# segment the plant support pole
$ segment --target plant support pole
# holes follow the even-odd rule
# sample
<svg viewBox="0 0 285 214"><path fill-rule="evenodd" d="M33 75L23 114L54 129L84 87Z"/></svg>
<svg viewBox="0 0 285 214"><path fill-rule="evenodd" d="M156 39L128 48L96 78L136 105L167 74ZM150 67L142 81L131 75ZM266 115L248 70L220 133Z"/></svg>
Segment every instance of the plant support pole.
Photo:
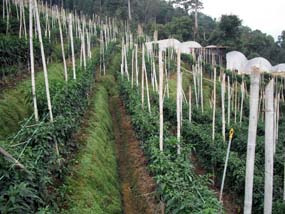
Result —
<svg viewBox="0 0 285 214"><path fill-rule="evenodd" d="M259 91L260 77L260 71L257 69L253 69L251 73L251 77L250 98L250 112L249 119L248 136L247 151L246 170L245 187L244 210L244 214L251 214L252 210L252 200L253 188L254 166L255 157L256 135L257 131L258 115Z"/></svg>
<svg viewBox="0 0 285 214"><path fill-rule="evenodd" d="M222 197L223 193L224 185L226 174L227 167L228 163L229 155L230 155L230 151L232 140L234 134L234 130L232 129L231 128L229 135L229 139L227 151L225 163L224 168L223 174L221 187L220 192L219 200L222 204Z"/></svg>
<svg viewBox="0 0 285 214"><path fill-rule="evenodd" d="M30 59L31 77L32 91L33 103L34 109L35 121L38 122L39 120L38 112L36 95L35 80L34 62L34 58L33 43L33 4L33 0L29 0L29 30L30 42L29 40L30 46Z"/></svg>
<svg viewBox="0 0 285 214"><path fill-rule="evenodd" d="M273 149L274 143L274 137L273 133L274 129L274 103L273 105L274 97L274 79L272 79L266 87L265 92L265 176L264 197L264 214L271 214L272 212L272 207L273 185L273 171L274 163L273 165L274 157L274 153Z"/></svg>
<svg viewBox="0 0 285 214"><path fill-rule="evenodd" d="M164 73L163 68L162 55L162 51L159 51L159 103L160 121L160 137L159 139L160 151L163 151L163 71Z"/></svg>

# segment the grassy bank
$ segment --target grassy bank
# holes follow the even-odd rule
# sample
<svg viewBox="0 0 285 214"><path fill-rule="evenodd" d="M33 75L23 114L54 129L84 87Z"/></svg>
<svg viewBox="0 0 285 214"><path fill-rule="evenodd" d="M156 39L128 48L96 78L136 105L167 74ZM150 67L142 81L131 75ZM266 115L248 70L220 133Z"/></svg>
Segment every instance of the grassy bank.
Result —
<svg viewBox="0 0 285 214"><path fill-rule="evenodd" d="M33 112L33 106L30 93L31 93L31 80L25 80L19 84L14 88L6 90L0 94L0 100L0 139L4 140L6 138L14 134L19 128L22 121L26 118L30 117ZM49 82L51 87L59 82L64 82L63 70L63 66L59 63L49 64L48 68ZM36 83L37 87L44 85L44 76L43 72L38 72L36 76Z"/></svg>
<svg viewBox="0 0 285 214"><path fill-rule="evenodd" d="M78 156L77 164L73 169L72 176L67 178L68 200L69 205L67 210L63 211L63 213L87 213L106 214L110 213L114 214L118 213L122 213L120 191L114 147L114 143L112 125L112 121L108 105L108 94L105 88L100 84L97 85L96 93L91 106L90 114L88 118L87 125L81 132L84 136L82 141L83 147Z"/></svg>

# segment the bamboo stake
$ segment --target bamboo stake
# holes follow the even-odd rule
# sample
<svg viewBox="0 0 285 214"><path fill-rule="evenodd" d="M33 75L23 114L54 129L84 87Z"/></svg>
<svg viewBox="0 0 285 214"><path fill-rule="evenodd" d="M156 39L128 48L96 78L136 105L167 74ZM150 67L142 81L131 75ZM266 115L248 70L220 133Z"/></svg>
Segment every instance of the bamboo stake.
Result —
<svg viewBox="0 0 285 214"><path fill-rule="evenodd" d="M26 40L27 38L27 32L26 25L25 12L25 8L22 2L22 12L24 16L23 17L24 34Z"/></svg>
<svg viewBox="0 0 285 214"><path fill-rule="evenodd" d="M256 137L258 118L258 110L259 94L260 74L259 70L255 68L251 73L251 77L250 98L250 114L249 119L248 138L247 151L246 172L245 189L244 210L244 214L251 214L252 210L252 199L253 185L254 171L255 151L256 141Z"/></svg>
<svg viewBox="0 0 285 214"><path fill-rule="evenodd" d="M5 159L13 163L13 164L21 169L26 171L27 172L28 172L24 165L23 165L10 154L5 150L1 147L0 148L0 154L5 157Z"/></svg>
<svg viewBox="0 0 285 214"><path fill-rule="evenodd" d="M148 79L146 69L146 65L144 64L145 79L146 83L147 98L148 105L148 109L149 113L151 113L151 109L150 100L149 92Z"/></svg>
<svg viewBox="0 0 285 214"><path fill-rule="evenodd" d="M136 75L136 85L138 88L139 81L138 80L139 73L138 69L139 71L138 66L138 46L139 45L135 44L135 61Z"/></svg>
<svg viewBox="0 0 285 214"><path fill-rule="evenodd" d="M192 119L192 93L191 84L189 87L189 122L191 125Z"/></svg>
<svg viewBox="0 0 285 214"><path fill-rule="evenodd" d="M237 81L235 81L235 85L234 86L235 90L234 94L235 92L234 103L234 119L236 125L237 117L237 96L238 98L237 93Z"/></svg>
<svg viewBox="0 0 285 214"><path fill-rule="evenodd" d="M153 71L154 81L155 87L155 91L158 92L158 88L157 77L155 63L155 59L153 56Z"/></svg>
<svg viewBox="0 0 285 214"><path fill-rule="evenodd" d="M201 86L200 90L201 96L200 94L201 102L201 109L203 114L204 112L204 106L203 91L203 76L202 65L200 64L199 68L200 66L200 82L201 80L200 84L200 88ZM201 59L200 61L199 59L200 63L201 63ZM198 58L200 59L200 57Z"/></svg>
<svg viewBox="0 0 285 214"><path fill-rule="evenodd" d="M84 69L86 70L87 65L86 60L86 53L85 38L85 21L83 21L83 26L81 34L82 47L83 57L83 61Z"/></svg>
<svg viewBox="0 0 285 214"><path fill-rule="evenodd" d="M230 122L231 112L231 88L230 84L231 86L230 81L230 77L229 76L227 77L228 83L228 126L230 126Z"/></svg>
<svg viewBox="0 0 285 214"><path fill-rule="evenodd" d="M226 141L225 134L225 127L226 123L225 114L225 74L223 74L222 78L221 91L222 107L222 133L224 143Z"/></svg>
<svg viewBox="0 0 285 214"><path fill-rule="evenodd" d="M76 76L75 61L74 46L73 37L72 22L72 16L73 15L69 14L69 25L70 41L71 45L72 59L73 76L73 79L76 80Z"/></svg>
<svg viewBox="0 0 285 214"><path fill-rule="evenodd" d="M124 52L125 66L125 72L128 80L129 82L129 74L128 70L127 55L127 48L128 47L124 46Z"/></svg>
<svg viewBox="0 0 285 214"><path fill-rule="evenodd" d="M133 89L134 81L134 51L132 48L132 60L131 75L131 86Z"/></svg>
<svg viewBox="0 0 285 214"><path fill-rule="evenodd" d="M197 82L196 78L197 74L195 67L196 66L192 66L193 73L194 87L194 91L196 103L196 107L198 110L198 99L197 86Z"/></svg>
<svg viewBox="0 0 285 214"><path fill-rule="evenodd" d="M177 154L180 155L181 153L181 148L180 144L181 136L181 109L180 105L181 105L180 101L181 97L181 72L180 68L181 60L180 50L178 48L177 55L177 110L176 108L177 114L177 139L178 143L177 148Z"/></svg>
<svg viewBox="0 0 285 214"><path fill-rule="evenodd" d="M212 139L214 142L215 138L215 122L216 106L216 67L214 67L214 82L213 97L213 112L212 127Z"/></svg>
<svg viewBox="0 0 285 214"><path fill-rule="evenodd" d="M273 171L274 151L273 152L274 139L273 133L274 127L274 107L273 103L274 97L274 79L272 79L266 87L265 92L265 176L264 197L264 214L271 214L272 212L272 207L273 185Z"/></svg>
<svg viewBox="0 0 285 214"><path fill-rule="evenodd" d="M29 39L30 47L30 57L31 71L31 75L32 93L34 110L35 121L38 122L39 120L37 104L36 93L35 81L34 60L33 40L33 0L29 0L29 27L30 41Z"/></svg>
<svg viewBox="0 0 285 214"><path fill-rule="evenodd" d="M240 115L240 126L242 124L243 112L244 97L245 91L244 81L242 81L241 88L241 100Z"/></svg>
<svg viewBox="0 0 285 214"><path fill-rule="evenodd" d="M65 80L67 83L68 79L67 68L65 56L64 44L62 31L61 20L58 9L57 8L58 21L59 27L60 37L61 43L62 55L64 67L64 74Z"/></svg>
<svg viewBox="0 0 285 214"><path fill-rule="evenodd" d="M50 96L49 86L48 75L46 61L44 50L44 48L42 38L42 34L40 25L40 21L38 9L37 4L37 0L34 0L34 3L36 15L37 26L38 30L39 38L41 49L42 61L44 73L44 77L45 81L46 92L48 107L50 119L50 122L53 122L53 117L51 101Z"/></svg>
<svg viewBox="0 0 285 214"><path fill-rule="evenodd" d="M121 76L123 79L124 71L124 42L122 38L122 42L121 57ZM100 75L102 71L101 70L101 66L102 62L100 64ZM102 60L100 57L101 62Z"/></svg>
<svg viewBox="0 0 285 214"><path fill-rule="evenodd" d="M226 157L224 168L222 180L220 192L219 199L219 200L222 204L222 200L223 194L224 184L226 176L227 167L230 154L230 150L233 136L234 132L233 128L232 130L231 128L230 132L228 145Z"/></svg>
<svg viewBox="0 0 285 214"><path fill-rule="evenodd" d="M19 23L20 21L19 34L19 38L21 38L22 34L22 22L23 18L22 11L21 7L22 7L20 3L20 16Z"/></svg>
<svg viewBox="0 0 285 214"><path fill-rule="evenodd" d="M144 45L142 45L142 65L141 80L141 95L142 109L144 109L144 68L145 52Z"/></svg>

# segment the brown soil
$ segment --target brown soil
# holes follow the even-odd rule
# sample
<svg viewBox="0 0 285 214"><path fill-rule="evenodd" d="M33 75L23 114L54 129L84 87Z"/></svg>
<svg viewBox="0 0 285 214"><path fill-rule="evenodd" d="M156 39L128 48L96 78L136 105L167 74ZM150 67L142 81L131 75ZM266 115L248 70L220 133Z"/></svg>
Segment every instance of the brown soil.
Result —
<svg viewBox="0 0 285 214"><path fill-rule="evenodd" d="M241 213L242 208L236 203L235 202L236 198L235 195L227 193L224 190L223 193L223 205L226 214L241 214L242 212ZM195 173L198 175L203 175L207 174L205 170L201 165L198 160L195 154L192 154L191 156L191 160L194 166ZM209 186L215 193L217 197L218 198L219 198L220 188L215 182L214 184ZM212 179L215 180L215 178Z"/></svg>
<svg viewBox="0 0 285 214"><path fill-rule="evenodd" d="M151 214L160 213L159 204L155 197L155 183L153 179L149 174L146 167L147 162L139 142L136 138L129 118L126 114L123 104L119 97L112 97L110 100L110 108L112 116L116 146L116 153L118 162L119 174L120 178L122 199L124 214Z"/></svg>

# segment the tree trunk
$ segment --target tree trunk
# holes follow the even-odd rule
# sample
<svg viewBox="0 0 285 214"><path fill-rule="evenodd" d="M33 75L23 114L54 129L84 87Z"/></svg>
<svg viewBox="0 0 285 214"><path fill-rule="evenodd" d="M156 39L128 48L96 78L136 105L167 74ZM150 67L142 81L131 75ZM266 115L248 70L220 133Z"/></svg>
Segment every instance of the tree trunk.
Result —
<svg viewBox="0 0 285 214"><path fill-rule="evenodd" d="M195 42L198 38L198 0L196 0L195 3L195 20L194 35L194 40Z"/></svg>
<svg viewBox="0 0 285 214"><path fill-rule="evenodd" d="M245 189L244 208L244 214L251 214L252 210L252 201L253 185L254 169L255 153L256 141L256 137L258 118L258 110L259 94L260 74L259 70L255 69L251 72L251 76L250 99L250 113L249 117L248 138L247 150L246 171Z"/></svg>
<svg viewBox="0 0 285 214"><path fill-rule="evenodd" d="M274 80L272 79L267 86L265 90L265 176L264 197L264 214L271 214L272 212L272 207L273 185L273 169L274 153L273 149L274 141L273 130L274 132L274 107L273 103L274 97Z"/></svg>
<svg viewBox="0 0 285 214"><path fill-rule="evenodd" d="M132 20L131 11L131 5L130 0L128 0L128 17L130 22Z"/></svg>

